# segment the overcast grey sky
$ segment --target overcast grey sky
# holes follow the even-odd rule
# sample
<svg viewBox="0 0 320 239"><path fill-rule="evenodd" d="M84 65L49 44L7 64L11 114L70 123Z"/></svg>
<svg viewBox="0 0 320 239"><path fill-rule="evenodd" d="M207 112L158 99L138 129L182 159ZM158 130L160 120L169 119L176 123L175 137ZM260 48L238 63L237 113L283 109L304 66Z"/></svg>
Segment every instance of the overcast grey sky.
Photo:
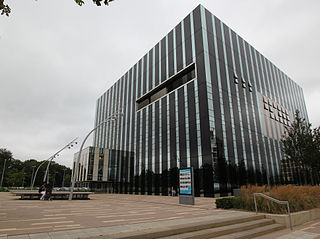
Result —
<svg viewBox="0 0 320 239"><path fill-rule="evenodd" d="M320 126L320 84L319 77L320 29L320 0L219 0L116 0L107 7L97 7L89 0L81 7L77 6L73 0L4 0L13 8L10 17L0 16L0 148L6 148L12 151L15 158L26 160L32 158L39 160L46 159L76 137L82 140L93 127L96 99L105 91L180 21L200 3L234 30L294 80L303 88L310 120L313 126ZM73 155L79 147L64 151L55 161L71 167ZM93 142L90 138L88 145Z"/></svg>

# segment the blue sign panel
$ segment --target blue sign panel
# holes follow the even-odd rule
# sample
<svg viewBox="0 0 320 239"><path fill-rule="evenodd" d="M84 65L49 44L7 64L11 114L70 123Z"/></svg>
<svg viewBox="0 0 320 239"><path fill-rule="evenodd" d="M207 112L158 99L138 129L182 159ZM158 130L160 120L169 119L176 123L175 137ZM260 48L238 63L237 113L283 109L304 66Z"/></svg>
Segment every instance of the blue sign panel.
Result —
<svg viewBox="0 0 320 239"><path fill-rule="evenodd" d="M191 168L186 168L188 169L181 169L179 170L180 188L180 194L183 195L192 195L192 175Z"/></svg>

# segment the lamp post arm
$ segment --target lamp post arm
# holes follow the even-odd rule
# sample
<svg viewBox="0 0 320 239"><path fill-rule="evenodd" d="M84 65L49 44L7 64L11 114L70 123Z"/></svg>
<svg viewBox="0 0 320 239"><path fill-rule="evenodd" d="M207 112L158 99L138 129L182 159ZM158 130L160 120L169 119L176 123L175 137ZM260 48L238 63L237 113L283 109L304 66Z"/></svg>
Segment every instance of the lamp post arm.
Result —
<svg viewBox="0 0 320 239"><path fill-rule="evenodd" d="M6 164L7 158L5 158L3 169L2 174L0 188L2 187L3 183L4 176Z"/></svg>
<svg viewBox="0 0 320 239"><path fill-rule="evenodd" d="M32 191L32 185L34 173L34 170L36 166L32 166L32 174L31 176L30 187Z"/></svg>
<svg viewBox="0 0 320 239"><path fill-rule="evenodd" d="M66 169L63 169L63 177L62 184L62 188L64 188L64 184L65 174Z"/></svg>
<svg viewBox="0 0 320 239"><path fill-rule="evenodd" d="M41 163L37 168L34 175L32 182L31 188L35 187L34 186L35 180L36 179L37 173L41 166L49 160L51 159L51 157Z"/></svg>
<svg viewBox="0 0 320 239"><path fill-rule="evenodd" d="M75 180L77 175L78 167L79 161L80 163L81 154L83 147L86 141L91 134L99 127L107 121L104 121L101 123L88 133L84 140L83 141L81 145L79 153L77 158L76 165L75 163L72 177L72 184L70 189L69 200L72 200L75 183Z"/></svg>
<svg viewBox="0 0 320 239"><path fill-rule="evenodd" d="M76 178L78 170L78 165L80 162L81 155L83 147L86 141L90 135L102 125L106 123L110 120L114 120L116 119L114 115L112 115L110 116L102 122L98 124L95 128L90 131L85 138L82 143L80 149L77 159L76 163L73 169L72 182L71 188L70 189L69 200L72 200L75 183Z"/></svg>
<svg viewBox="0 0 320 239"><path fill-rule="evenodd" d="M57 152L52 156L48 163L45 174L44 173L44 177L43 182L45 182L47 177L48 177L48 173L50 164L54 157L62 151L68 147L70 147L70 146L73 142L77 140L77 138L76 138L73 140Z"/></svg>
<svg viewBox="0 0 320 239"><path fill-rule="evenodd" d="M46 182L46 180L48 172L49 167L51 162L53 158L52 156L50 160L48 160L48 162L44 176L43 181L44 182Z"/></svg>
<svg viewBox="0 0 320 239"><path fill-rule="evenodd" d="M65 149L65 148L70 147L68 146L77 140L77 138L76 138L73 140L57 152L52 156L50 157L39 165L34 175L33 180L31 187L32 188L33 188L37 174L38 171L42 165L50 160L52 160L54 157L55 156ZM47 169L45 173L44 181L45 181L47 173L48 167L47 168Z"/></svg>

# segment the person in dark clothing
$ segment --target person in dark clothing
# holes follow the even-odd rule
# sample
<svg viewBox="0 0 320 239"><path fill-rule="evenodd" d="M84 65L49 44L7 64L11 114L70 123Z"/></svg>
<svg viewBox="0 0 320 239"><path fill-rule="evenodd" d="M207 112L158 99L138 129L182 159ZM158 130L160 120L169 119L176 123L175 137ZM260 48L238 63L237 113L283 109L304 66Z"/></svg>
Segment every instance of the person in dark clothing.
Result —
<svg viewBox="0 0 320 239"><path fill-rule="evenodd" d="M52 197L53 186L49 184L46 186L46 196L47 200L51 201L52 199L51 195Z"/></svg>

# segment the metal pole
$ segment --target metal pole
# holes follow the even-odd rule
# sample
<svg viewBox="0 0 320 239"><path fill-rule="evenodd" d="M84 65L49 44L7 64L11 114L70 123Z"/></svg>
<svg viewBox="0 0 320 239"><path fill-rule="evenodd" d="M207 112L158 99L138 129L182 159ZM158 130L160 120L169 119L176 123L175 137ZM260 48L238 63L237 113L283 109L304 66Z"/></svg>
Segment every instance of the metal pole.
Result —
<svg viewBox="0 0 320 239"><path fill-rule="evenodd" d="M71 144L76 143L75 141L78 139L76 138L73 140L64 147L57 152L52 156L40 164L35 173L32 185L33 188L36 177L38 171L41 166L48 161L51 160L62 151L68 147L70 147ZM45 173L46 176L47 172L47 170ZM45 179L44 180L45 182Z"/></svg>
<svg viewBox="0 0 320 239"><path fill-rule="evenodd" d="M73 169L72 182L71 188L70 189L69 200L72 200L73 194L75 183L78 167L78 165L80 161L81 154L84 144L89 136L90 136L90 134L96 130L101 124L100 123L97 127L90 131L88 135L86 136L81 145L79 153L77 159L76 163Z"/></svg>
<svg viewBox="0 0 320 239"><path fill-rule="evenodd" d="M47 171L47 178L46 183L49 184L49 171ZM48 165L50 162L49 160L49 162Z"/></svg>
<svg viewBox="0 0 320 239"><path fill-rule="evenodd" d="M256 194L254 192L254 201L256 213L257 215L257 205L256 198Z"/></svg>
<svg viewBox="0 0 320 239"><path fill-rule="evenodd" d="M62 187L63 189L64 185L65 173L66 169L63 169L63 174Z"/></svg>
<svg viewBox="0 0 320 239"><path fill-rule="evenodd" d="M49 183L48 174L50 165L52 160L57 156L59 156L59 153L68 147L69 149L74 145L72 145L77 138L76 138L59 151L52 156L50 161L48 163L45 174L44 175L44 179L43 181L45 182L47 177L47 179L47 183Z"/></svg>
<svg viewBox="0 0 320 239"><path fill-rule="evenodd" d="M4 162L4 164L2 174L0 188L2 188L3 182L4 177L5 169L7 158L6 158Z"/></svg>
<svg viewBox="0 0 320 239"><path fill-rule="evenodd" d="M34 173L34 170L36 166L34 166L36 165L32 166L32 173L30 185L30 186L32 190L32 185Z"/></svg>
<svg viewBox="0 0 320 239"><path fill-rule="evenodd" d="M102 122L96 126L96 127L89 132L83 141L80 148L76 163L73 169L72 180L71 186L70 189L69 200L72 200L75 183L78 171L78 166L80 162L82 150L85 143L89 136L102 125L110 121L111 120L116 120L117 116L119 115L123 115L122 112L116 112L110 116Z"/></svg>
<svg viewBox="0 0 320 239"><path fill-rule="evenodd" d="M256 211L257 214L257 206L256 199L256 195L259 196L260 196L267 199L282 205L287 205L287 209L289 218L290 226L291 230L293 230L292 221L290 210L289 203L288 201L281 201L273 198L262 193L254 193L253 196L254 194L254 199Z"/></svg>
<svg viewBox="0 0 320 239"><path fill-rule="evenodd" d="M52 160L53 159L49 160L47 166L44 176L43 182L47 181L47 185L49 182L49 168Z"/></svg>
<svg viewBox="0 0 320 239"><path fill-rule="evenodd" d="M287 204L287 208L289 217L290 227L292 231L293 229L291 215L290 211L289 202L285 203Z"/></svg>
<svg viewBox="0 0 320 239"><path fill-rule="evenodd" d="M36 170L35 174L34 175L31 187L33 188L34 186L35 181L37 174L38 171L42 165L48 161L51 157L50 158L44 161L40 164Z"/></svg>

